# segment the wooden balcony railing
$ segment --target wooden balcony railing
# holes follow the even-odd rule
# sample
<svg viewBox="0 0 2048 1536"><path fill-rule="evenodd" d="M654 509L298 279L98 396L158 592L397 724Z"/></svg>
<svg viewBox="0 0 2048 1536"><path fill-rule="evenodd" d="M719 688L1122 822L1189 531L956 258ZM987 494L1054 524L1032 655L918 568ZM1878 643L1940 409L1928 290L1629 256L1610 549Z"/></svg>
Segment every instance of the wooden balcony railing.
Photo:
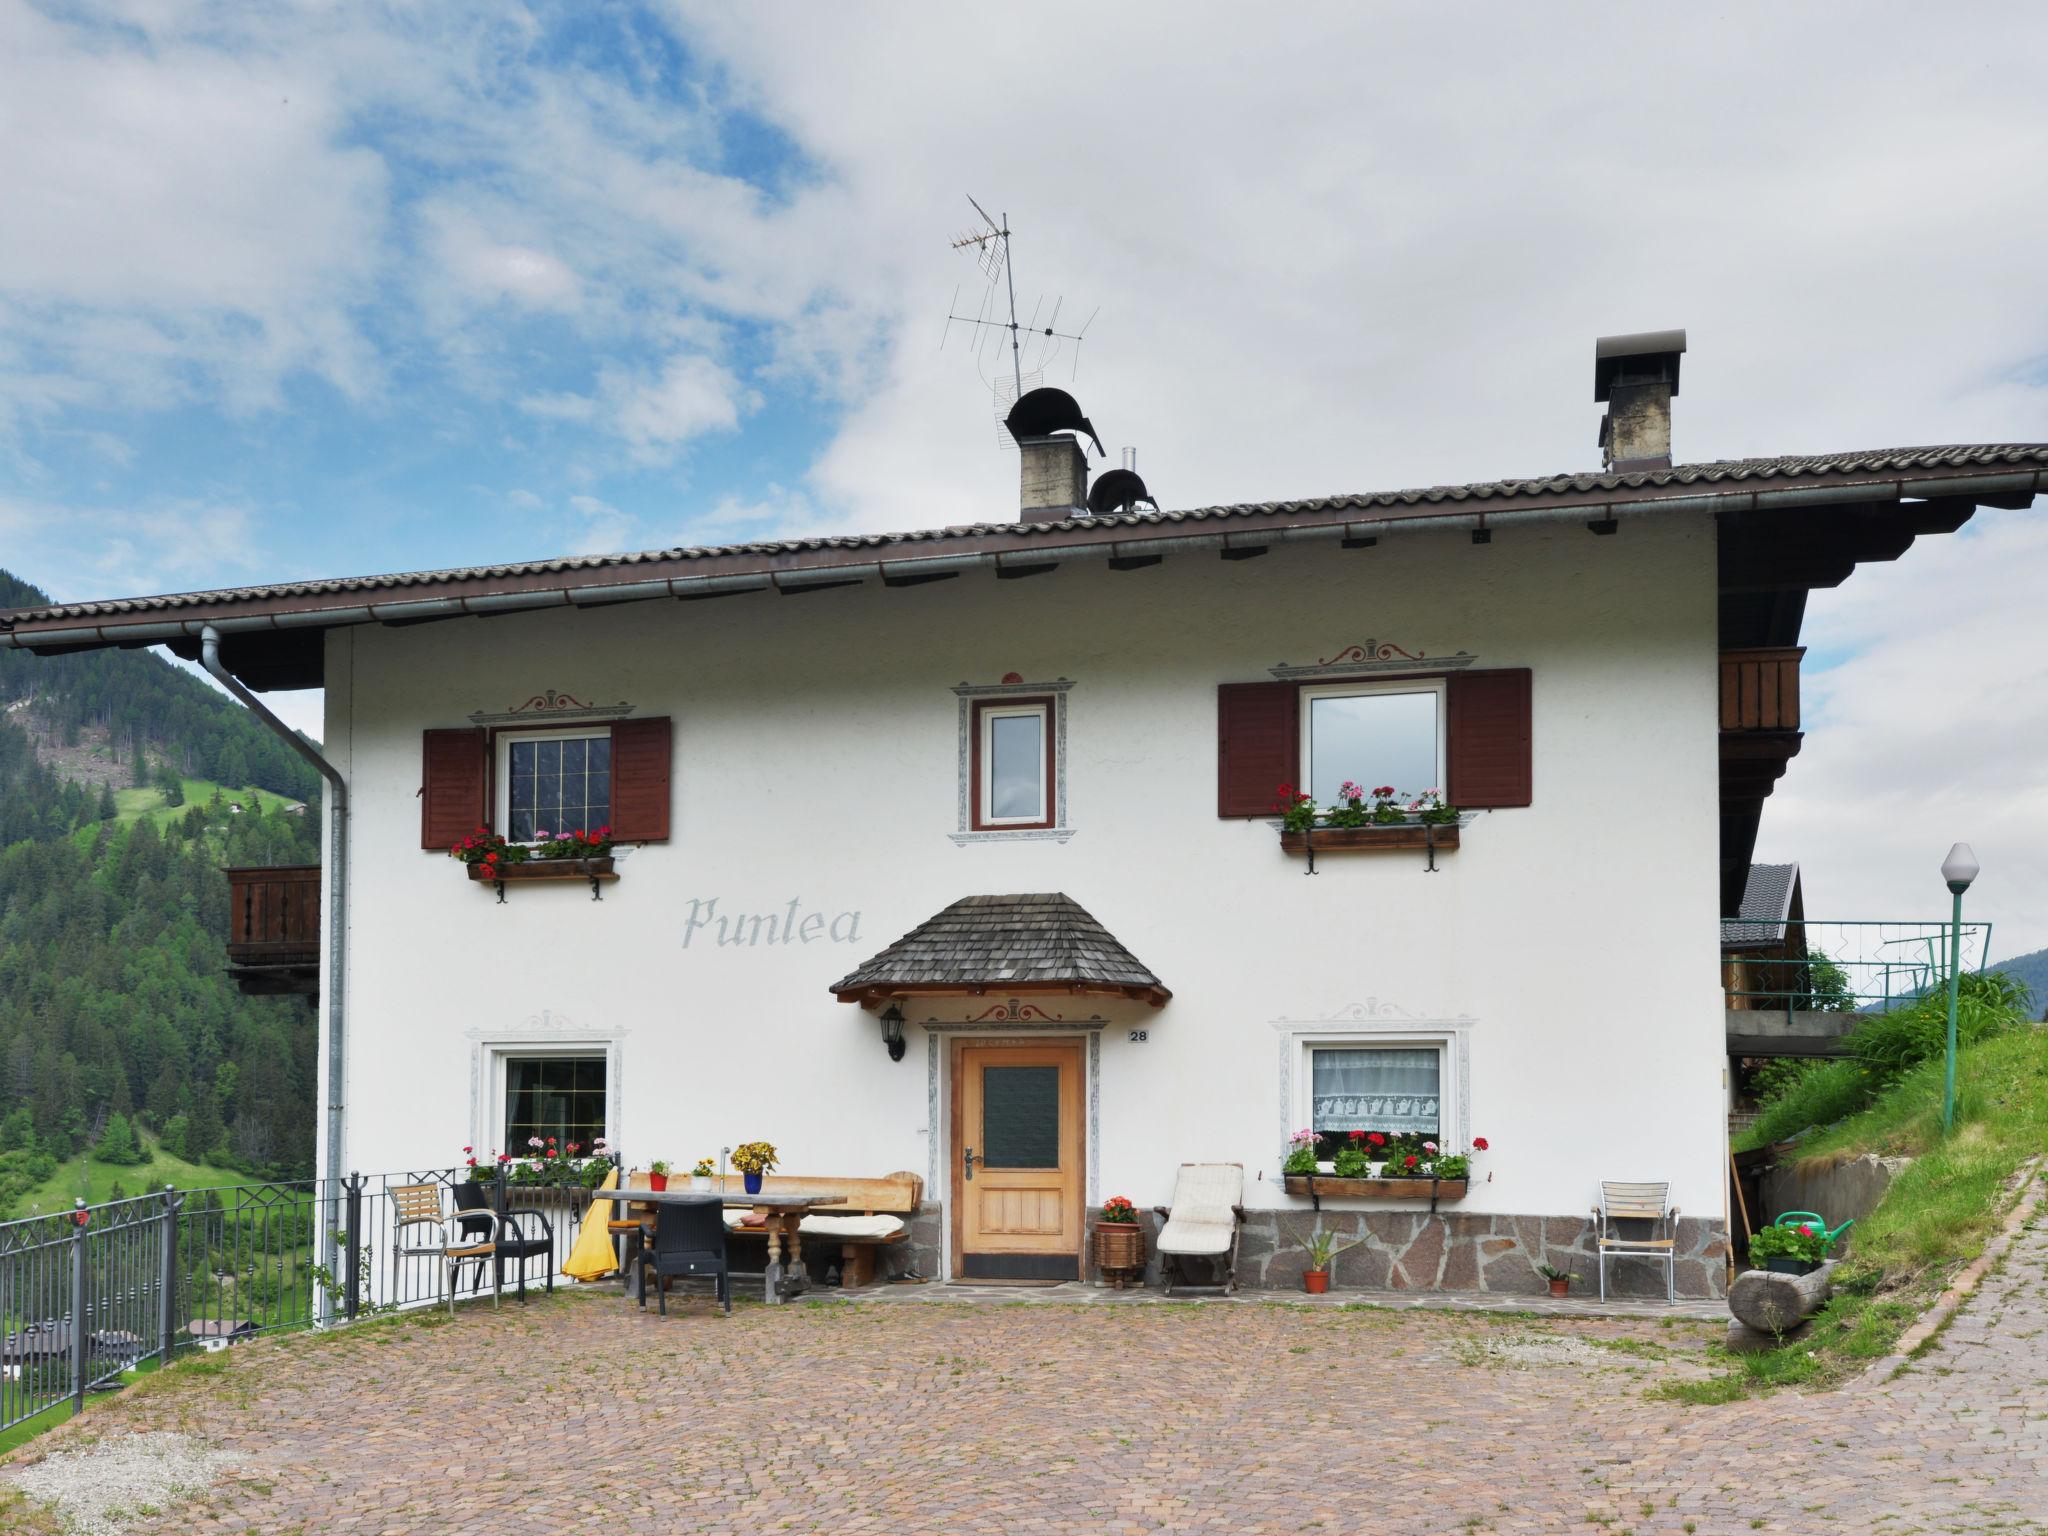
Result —
<svg viewBox="0 0 2048 1536"><path fill-rule="evenodd" d="M230 891L228 951L232 965L272 967L317 964L320 945L320 864L297 866L225 868Z"/></svg>
<svg viewBox="0 0 2048 1536"><path fill-rule="evenodd" d="M1799 667L1804 647L1742 649L1723 651L1720 658L1720 729L1724 732L1774 731L1793 732L1800 731Z"/></svg>

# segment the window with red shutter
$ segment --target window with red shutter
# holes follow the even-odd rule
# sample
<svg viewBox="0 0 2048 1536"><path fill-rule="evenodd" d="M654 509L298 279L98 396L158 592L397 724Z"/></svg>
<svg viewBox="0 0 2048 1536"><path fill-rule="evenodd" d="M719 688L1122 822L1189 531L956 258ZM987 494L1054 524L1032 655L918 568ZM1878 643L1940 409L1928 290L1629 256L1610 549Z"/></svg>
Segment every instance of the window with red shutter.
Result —
<svg viewBox="0 0 2048 1536"><path fill-rule="evenodd" d="M486 735L480 728L426 730L423 734L423 747L421 847L445 851L486 821L485 789L486 771Z"/></svg>
<svg viewBox="0 0 2048 1536"><path fill-rule="evenodd" d="M1280 785L1298 783L1299 725L1299 688L1290 682L1221 684L1218 689L1218 817L1252 817L1272 814Z"/></svg>
<svg viewBox="0 0 2048 1536"><path fill-rule="evenodd" d="M619 720L611 725L612 751L612 828L614 839L623 842L659 841L670 837L672 789L671 785L672 723L670 716Z"/></svg>
<svg viewBox="0 0 2048 1536"><path fill-rule="evenodd" d="M1458 672L1450 676L1448 732L1449 779L1446 798L1462 810L1531 806L1533 793L1531 706L1531 672L1526 668Z"/></svg>

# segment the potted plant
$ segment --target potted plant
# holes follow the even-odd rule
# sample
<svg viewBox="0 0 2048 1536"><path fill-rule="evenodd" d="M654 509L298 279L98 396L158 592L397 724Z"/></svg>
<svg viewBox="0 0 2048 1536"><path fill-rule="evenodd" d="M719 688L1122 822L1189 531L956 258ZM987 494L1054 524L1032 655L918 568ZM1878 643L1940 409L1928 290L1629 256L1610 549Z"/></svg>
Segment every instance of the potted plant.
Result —
<svg viewBox="0 0 2048 1536"><path fill-rule="evenodd" d="M764 1176L778 1165L777 1151L772 1144L762 1141L745 1143L735 1148L732 1155L732 1165L742 1173L745 1192L749 1194L760 1194Z"/></svg>
<svg viewBox="0 0 2048 1536"><path fill-rule="evenodd" d="M1283 1166L1283 1173L1297 1175L1312 1174L1317 1171L1316 1147L1317 1137L1313 1129L1295 1132L1290 1138Z"/></svg>
<svg viewBox="0 0 2048 1536"><path fill-rule="evenodd" d="M671 1165L667 1160L656 1159L649 1164L649 1188L655 1191L663 1191L667 1189Z"/></svg>
<svg viewBox="0 0 2048 1536"><path fill-rule="evenodd" d="M693 1167L691 1175L691 1189L697 1192L711 1192L712 1180L714 1172L714 1164L710 1158L706 1157L698 1160Z"/></svg>
<svg viewBox="0 0 2048 1536"><path fill-rule="evenodd" d="M481 1161L476 1158L472 1147L465 1146L462 1150L466 1161L466 1182L478 1184L489 1183L495 1181L497 1165L502 1161L494 1151L488 1161Z"/></svg>
<svg viewBox="0 0 2048 1536"><path fill-rule="evenodd" d="M1329 1290L1331 1264L1336 1256L1350 1247L1357 1246L1357 1240L1341 1240L1336 1233L1323 1229L1319 1222L1303 1243L1307 1259L1303 1277L1304 1291L1309 1294L1324 1294Z"/></svg>
<svg viewBox="0 0 2048 1536"><path fill-rule="evenodd" d="M1832 1244L1827 1232L1806 1222L1793 1226L1774 1226L1765 1228L1752 1235L1748 1249L1751 1265L1776 1273L1804 1275L1821 1267Z"/></svg>
<svg viewBox="0 0 2048 1536"><path fill-rule="evenodd" d="M1116 1289L1123 1289L1130 1275L1143 1272L1145 1262L1144 1236L1135 1207L1127 1198L1119 1195L1104 1200L1094 1232L1096 1265L1099 1269L1112 1278Z"/></svg>
<svg viewBox="0 0 2048 1536"><path fill-rule="evenodd" d="M1568 1288L1577 1278L1576 1274L1553 1267L1547 1263L1537 1265L1537 1270L1548 1282L1550 1295L1556 1298L1565 1298L1568 1294Z"/></svg>

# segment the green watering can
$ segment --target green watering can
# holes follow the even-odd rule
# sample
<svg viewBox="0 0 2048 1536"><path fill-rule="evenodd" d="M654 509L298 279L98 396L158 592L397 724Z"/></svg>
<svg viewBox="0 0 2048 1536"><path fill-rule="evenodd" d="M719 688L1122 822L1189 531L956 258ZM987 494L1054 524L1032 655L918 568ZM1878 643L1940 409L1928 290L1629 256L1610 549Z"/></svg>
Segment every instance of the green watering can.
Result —
<svg viewBox="0 0 2048 1536"><path fill-rule="evenodd" d="M1832 1246L1854 1223L1854 1218L1847 1219L1839 1226L1832 1229L1828 1228L1825 1220L1818 1212L1794 1211L1781 1214L1772 1225L1779 1227L1795 1227L1802 1224L1812 1226Z"/></svg>

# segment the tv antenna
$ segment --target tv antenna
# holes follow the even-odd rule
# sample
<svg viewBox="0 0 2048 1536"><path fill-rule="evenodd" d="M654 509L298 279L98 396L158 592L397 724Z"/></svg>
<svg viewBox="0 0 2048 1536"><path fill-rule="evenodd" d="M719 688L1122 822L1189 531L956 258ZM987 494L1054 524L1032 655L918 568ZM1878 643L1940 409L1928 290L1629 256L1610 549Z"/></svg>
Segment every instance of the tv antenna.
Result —
<svg viewBox="0 0 2048 1536"><path fill-rule="evenodd" d="M999 222L970 195L967 199L982 222L951 241L953 250L972 249L986 282L977 314L962 313L958 287L948 313L942 349L950 338L951 324L961 323L975 339L977 367L1007 331L1012 355L1010 380L983 378L992 388L999 423L1028 389L1042 382L1045 369L1070 342L1075 353L1070 377L1077 376L1079 348L1095 314L1074 333L1057 329L1064 298L1056 296L1042 326L1039 321L1047 306L1041 294L1027 324L1019 321L1007 212ZM998 442L1006 448L1015 446L1006 431L998 429ZM1026 370L1027 352L1033 367Z"/></svg>

